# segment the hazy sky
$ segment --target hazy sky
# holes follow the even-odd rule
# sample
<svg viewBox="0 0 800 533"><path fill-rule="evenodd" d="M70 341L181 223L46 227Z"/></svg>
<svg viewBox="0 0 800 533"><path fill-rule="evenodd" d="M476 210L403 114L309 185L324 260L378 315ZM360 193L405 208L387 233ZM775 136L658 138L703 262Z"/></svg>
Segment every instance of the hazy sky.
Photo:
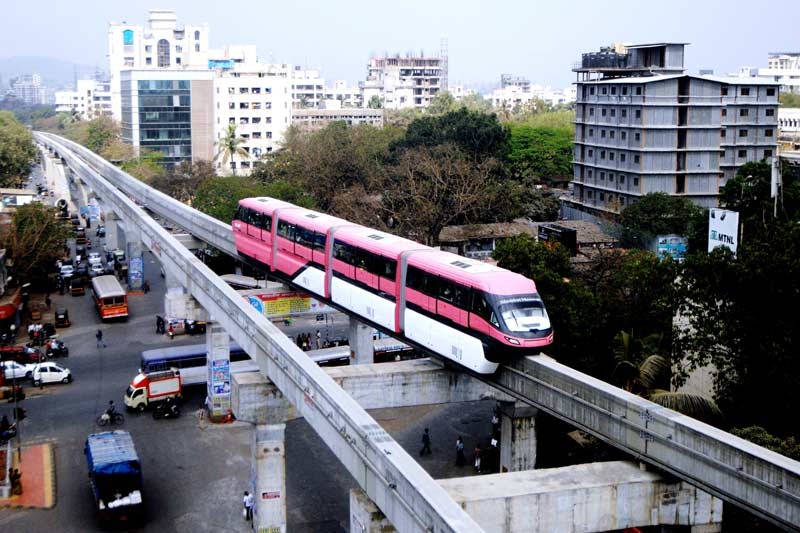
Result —
<svg viewBox="0 0 800 533"><path fill-rule="evenodd" d="M742 65L765 66L768 51L800 51L800 0L736 0L604 1L404 0L389 2L377 0L213 0L5 0L0 25L0 56L48 56L90 65L106 66L107 24L111 20L145 25L148 8L174 9L182 23L209 23L212 49L227 44L257 44L260 59L321 67L326 80L345 79L352 83L365 77L365 66L371 53L419 51L438 53L442 37L449 39L450 83L494 82L505 72L527 76L533 82L562 87L575 80L570 70L580 54L617 41L635 43L668 41L689 42L685 63L691 73L700 68L713 68L717 74L732 72Z"/></svg>

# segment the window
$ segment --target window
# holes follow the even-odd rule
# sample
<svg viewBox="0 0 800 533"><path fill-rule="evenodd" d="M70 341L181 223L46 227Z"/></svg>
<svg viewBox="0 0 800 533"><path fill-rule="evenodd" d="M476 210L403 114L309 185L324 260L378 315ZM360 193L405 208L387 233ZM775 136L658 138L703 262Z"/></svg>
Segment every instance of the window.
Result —
<svg viewBox="0 0 800 533"><path fill-rule="evenodd" d="M727 130L724 129L720 130L720 136L721 138L725 138L726 136L726 131Z"/></svg>
<svg viewBox="0 0 800 533"><path fill-rule="evenodd" d="M611 173L609 175L609 183L613 183L614 181L614 175L615 174Z"/></svg>
<svg viewBox="0 0 800 533"><path fill-rule="evenodd" d="M178 57L176 59L176 64L179 65L181 64L181 59L182 58Z"/></svg>
<svg viewBox="0 0 800 533"><path fill-rule="evenodd" d="M613 139L615 138L615 131L613 130L612 129L609 133L610 138Z"/></svg>
<svg viewBox="0 0 800 533"><path fill-rule="evenodd" d="M593 198L593 192L592 190L588 190L587 193L587 197L589 198Z"/></svg>
<svg viewBox="0 0 800 533"><path fill-rule="evenodd" d="M590 108L589 109L589 114L590 116L594 116L594 108L592 107Z"/></svg>
<svg viewBox="0 0 800 533"><path fill-rule="evenodd" d="M195 40L199 40L200 38L200 33L199 31L195 31L194 34L194 38Z"/></svg>
<svg viewBox="0 0 800 533"><path fill-rule="evenodd" d="M611 117L615 117L616 115L616 109L611 109L610 111L610 115Z"/></svg>
<svg viewBox="0 0 800 533"><path fill-rule="evenodd" d="M607 93L607 87L602 87L601 91L603 95L606 95Z"/></svg>
<svg viewBox="0 0 800 533"><path fill-rule="evenodd" d="M747 156L747 151L745 150L738 150L738 157L743 158Z"/></svg>
<svg viewBox="0 0 800 533"><path fill-rule="evenodd" d="M773 88L767 88L766 91L766 95L769 96L775 96L775 89Z"/></svg>
<svg viewBox="0 0 800 533"><path fill-rule="evenodd" d="M636 89L635 93L637 96L642 95L642 88L641 86L637 86Z"/></svg>
<svg viewBox="0 0 800 533"><path fill-rule="evenodd" d="M300 245L304 246L308 248L313 248L315 239L315 231L305 228L301 226L297 225L295 229L295 242Z"/></svg>
<svg viewBox="0 0 800 533"><path fill-rule="evenodd" d="M589 92L590 95L594 95L595 93L595 89L594 87L590 87Z"/></svg>
<svg viewBox="0 0 800 533"><path fill-rule="evenodd" d="M230 102L228 103L229 109L235 109L235 104L234 102Z"/></svg>
<svg viewBox="0 0 800 533"><path fill-rule="evenodd" d="M636 110L635 113L635 117L636 119L640 119L641 117L641 110Z"/></svg>
<svg viewBox="0 0 800 533"><path fill-rule="evenodd" d="M770 117L774 116L775 110L771 108L770 109L766 109L766 116Z"/></svg>
<svg viewBox="0 0 800 533"><path fill-rule="evenodd" d="M591 137L593 136L593 128L590 128L589 131L588 135Z"/></svg>
<svg viewBox="0 0 800 533"><path fill-rule="evenodd" d="M625 162L626 160L626 154L622 153L621 155L620 153L620 162Z"/></svg>
<svg viewBox="0 0 800 533"><path fill-rule="evenodd" d="M253 124L257 124L261 122L261 118L259 117L252 117L251 122Z"/></svg>
<svg viewBox="0 0 800 533"><path fill-rule="evenodd" d="M175 50L176 48L176 53L182 53L182 46L178 45L176 45Z"/></svg>
<svg viewBox="0 0 800 533"><path fill-rule="evenodd" d="M591 149L589 149L588 153L588 157L593 157L593 150Z"/></svg>
<svg viewBox="0 0 800 533"><path fill-rule="evenodd" d="M723 86L722 88L721 86L720 92L721 96L727 96L728 94L728 88L727 86Z"/></svg>
<svg viewBox="0 0 800 533"><path fill-rule="evenodd" d="M152 52L152 46L150 45L146 45L145 48L145 52L149 53Z"/></svg>
<svg viewBox="0 0 800 533"><path fill-rule="evenodd" d="M772 137L773 135L773 130L771 129L765 129L765 137Z"/></svg>
<svg viewBox="0 0 800 533"><path fill-rule="evenodd" d="M484 294L479 291L473 291L472 296L471 312L483 319L488 321L498 328L498 324L491 307L488 303Z"/></svg>
<svg viewBox="0 0 800 533"><path fill-rule="evenodd" d="M146 65L152 65L152 59L151 57L147 57L145 61Z"/></svg>
<svg viewBox="0 0 800 533"><path fill-rule="evenodd" d="M599 174L599 180L601 181L605 181L605 172L603 171L602 170Z"/></svg>
<svg viewBox="0 0 800 533"><path fill-rule="evenodd" d="M194 47L195 52L200 52L200 44L195 44Z"/></svg>
<svg viewBox="0 0 800 533"><path fill-rule="evenodd" d="M744 109L740 109L739 114L740 117L745 117L749 116L749 109L743 108Z"/></svg>
<svg viewBox="0 0 800 533"><path fill-rule="evenodd" d="M773 154L771 149L766 149L768 150L764 150L764 157L765 159L771 157L772 157Z"/></svg>
<svg viewBox="0 0 800 533"><path fill-rule="evenodd" d="M626 96L628 93L628 88L627 86L623 86L621 90L621 94L624 96Z"/></svg>
<svg viewBox="0 0 800 533"><path fill-rule="evenodd" d="M748 130L746 129L740 129L739 132L739 137L747 137L748 135Z"/></svg>
<svg viewBox="0 0 800 533"><path fill-rule="evenodd" d="M605 201L605 194L604 192L600 192L599 195L599 200L601 201Z"/></svg>
<svg viewBox="0 0 800 533"><path fill-rule="evenodd" d="M603 108L602 107L601 114L603 117L607 116L607 109Z"/></svg>
<svg viewBox="0 0 800 533"><path fill-rule="evenodd" d="M616 95L617 93L617 88L615 87L611 87L611 93L612 95Z"/></svg>
<svg viewBox="0 0 800 533"><path fill-rule="evenodd" d="M750 88L744 88L744 87L740 89L740 95L743 96L750 96Z"/></svg>
<svg viewBox="0 0 800 533"><path fill-rule="evenodd" d="M158 41L157 47L158 67L170 67L170 47L169 43L166 39L162 39Z"/></svg>
<svg viewBox="0 0 800 533"><path fill-rule="evenodd" d="M640 133L638 132L636 132L634 136L634 140L638 142L639 140L640 142Z"/></svg>
<svg viewBox="0 0 800 533"><path fill-rule="evenodd" d="M606 136L606 130L602 129L604 130L601 130L601 138L605 138Z"/></svg>
<svg viewBox="0 0 800 533"><path fill-rule="evenodd" d="M606 158L606 154L605 150L601 150L600 155L600 159L603 160Z"/></svg>
<svg viewBox="0 0 800 533"><path fill-rule="evenodd" d="M722 109L721 111L721 115L722 117L726 117L727 115L727 109Z"/></svg>
<svg viewBox="0 0 800 533"><path fill-rule="evenodd" d="M277 227L277 232L278 236L291 240L294 240L295 236L295 225L291 224L284 220L279 219Z"/></svg>
<svg viewBox="0 0 800 533"><path fill-rule="evenodd" d="M627 109L622 109L621 112L621 116L622 118L626 118L627 116Z"/></svg>
<svg viewBox="0 0 800 533"><path fill-rule="evenodd" d="M249 92L249 88L244 87L240 87L239 90L239 94L248 94Z"/></svg>
<svg viewBox="0 0 800 533"><path fill-rule="evenodd" d="M634 163L636 164L640 163L640 156L638 155L634 155Z"/></svg>
<svg viewBox="0 0 800 533"><path fill-rule="evenodd" d="M127 29L122 32L123 34L123 44L126 45L133 45L134 43L134 34L133 30Z"/></svg>
<svg viewBox="0 0 800 533"><path fill-rule="evenodd" d="M619 182L620 184L624 184L625 182L625 175L622 175L622 173L619 177Z"/></svg>
<svg viewBox="0 0 800 533"><path fill-rule="evenodd" d="M252 88L251 89L251 94L259 94L261 93L261 89L258 87L254 87Z"/></svg>
<svg viewBox="0 0 800 533"><path fill-rule="evenodd" d="M634 187L638 187L639 183L639 179L638 177L634 177L633 180L633 185Z"/></svg>
<svg viewBox="0 0 800 533"><path fill-rule="evenodd" d="M621 134L621 140L623 140L623 141L627 139L627 133L626 131L622 131Z"/></svg>
<svg viewBox="0 0 800 533"><path fill-rule="evenodd" d="M609 152L609 160L612 161L613 161L615 157L615 153L613 152Z"/></svg>
<svg viewBox="0 0 800 533"><path fill-rule="evenodd" d="M591 178L593 177L593 172L590 168L590 170L588 170L588 177Z"/></svg>
<svg viewBox="0 0 800 533"><path fill-rule="evenodd" d="M676 176L675 189L676 194L681 194L685 193L685 176L683 175L678 175L680 176Z"/></svg>

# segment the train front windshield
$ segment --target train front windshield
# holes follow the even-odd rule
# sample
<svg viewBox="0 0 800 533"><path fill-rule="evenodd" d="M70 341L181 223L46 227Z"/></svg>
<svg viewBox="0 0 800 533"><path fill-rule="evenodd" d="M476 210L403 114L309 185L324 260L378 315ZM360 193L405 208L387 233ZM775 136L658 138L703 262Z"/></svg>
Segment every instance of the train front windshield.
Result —
<svg viewBox="0 0 800 533"><path fill-rule="evenodd" d="M506 330L511 333L534 333L551 328L550 322L542 301L537 295L528 295L510 298L499 298L496 304L498 311Z"/></svg>

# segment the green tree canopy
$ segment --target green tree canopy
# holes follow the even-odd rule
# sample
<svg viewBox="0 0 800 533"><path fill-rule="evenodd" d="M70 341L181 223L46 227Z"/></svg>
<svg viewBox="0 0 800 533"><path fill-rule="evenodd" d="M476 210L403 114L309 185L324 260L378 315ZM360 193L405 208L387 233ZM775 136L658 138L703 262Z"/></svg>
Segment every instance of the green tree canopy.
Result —
<svg viewBox="0 0 800 533"><path fill-rule="evenodd" d="M200 185L206 180L216 177L213 162L202 160L192 162L184 161L165 172L155 175L150 183L152 187L182 202L191 203Z"/></svg>
<svg viewBox="0 0 800 533"><path fill-rule="evenodd" d="M87 121L86 138L86 142L85 146L94 152L99 154L109 146L115 142L121 141L121 133L119 124L110 117L104 116Z"/></svg>
<svg viewBox="0 0 800 533"><path fill-rule="evenodd" d="M10 111L0 111L0 185L4 187L18 187L28 175L32 164L38 155L31 132L20 123Z"/></svg>
<svg viewBox="0 0 800 533"><path fill-rule="evenodd" d="M144 151L140 157L127 160L121 164L121 169L145 183L150 184L167 174L163 164L163 154L158 151Z"/></svg>
<svg viewBox="0 0 800 533"><path fill-rule="evenodd" d="M227 223L231 221L237 209L239 200L249 197L268 196L265 185L249 177L242 177L231 176L227 177L219 177L207 179L201 183L194 198L193 207L217 219Z"/></svg>
<svg viewBox="0 0 800 533"><path fill-rule="evenodd" d="M507 158L507 163L511 176L517 179L538 182L544 181L548 182L569 181L572 175L573 137L571 130L542 127L533 127L526 124L510 123L509 128L509 148Z"/></svg>
<svg viewBox="0 0 800 533"><path fill-rule="evenodd" d="M449 91L442 91L433 98L426 109L426 113L430 115L441 115L453 111L455 111L460 107L458 103Z"/></svg>
<svg viewBox="0 0 800 533"><path fill-rule="evenodd" d="M787 92L781 92L779 95L779 102L782 107L792 108L796 108L800 107L800 94L798 94Z"/></svg>
<svg viewBox="0 0 800 533"><path fill-rule="evenodd" d="M56 218L56 209L37 202L34 202L17 207L11 217L11 222L0 230L0 241L6 250L11 263L10 267L11 275L17 277L18 281L26 281L43 278L53 267L56 258L60 256L63 246L70 234L70 230L61 219Z"/></svg>
<svg viewBox="0 0 800 533"><path fill-rule="evenodd" d="M245 139L237 134L235 124L229 124L224 136L216 142L217 152L214 159L216 160L221 158L222 166L226 167L229 160L234 163L236 158L244 159L248 159L250 156L249 152L241 145L245 143ZM233 175L236 176L236 168L232 165Z"/></svg>
<svg viewBox="0 0 800 533"><path fill-rule="evenodd" d="M622 210L620 220L622 229L621 240L624 246L638 248L646 247L657 235L674 234L688 236L690 240L690 248L703 250L705 241L707 224L706 211L694 204L688 198L669 195L661 192L645 194L639 201L628 206Z"/></svg>
<svg viewBox="0 0 800 533"><path fill-rule="evenodd" d="M367 107L371 109L380 109L383 107L383 103L381 99L378 95L373 95L368 102L368 103Z"/></svg>

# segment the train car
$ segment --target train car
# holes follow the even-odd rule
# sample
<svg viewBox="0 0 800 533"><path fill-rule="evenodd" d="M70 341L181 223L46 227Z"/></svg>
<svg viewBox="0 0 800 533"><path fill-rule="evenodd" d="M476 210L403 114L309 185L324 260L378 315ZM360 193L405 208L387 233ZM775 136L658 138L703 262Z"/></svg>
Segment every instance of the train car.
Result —
<svg viewBox="0 0 800 533"><path fill-rule="evenodd" d="M553 333L547 312L532 280L498 267L431 248L412 241L271 198L250 198L241 200L232 225L236 247L242 259L298 287L335 306L360 316L364 321L397 337L479 373L492 373L505 358L535 353L553 342Z"/></svg>

